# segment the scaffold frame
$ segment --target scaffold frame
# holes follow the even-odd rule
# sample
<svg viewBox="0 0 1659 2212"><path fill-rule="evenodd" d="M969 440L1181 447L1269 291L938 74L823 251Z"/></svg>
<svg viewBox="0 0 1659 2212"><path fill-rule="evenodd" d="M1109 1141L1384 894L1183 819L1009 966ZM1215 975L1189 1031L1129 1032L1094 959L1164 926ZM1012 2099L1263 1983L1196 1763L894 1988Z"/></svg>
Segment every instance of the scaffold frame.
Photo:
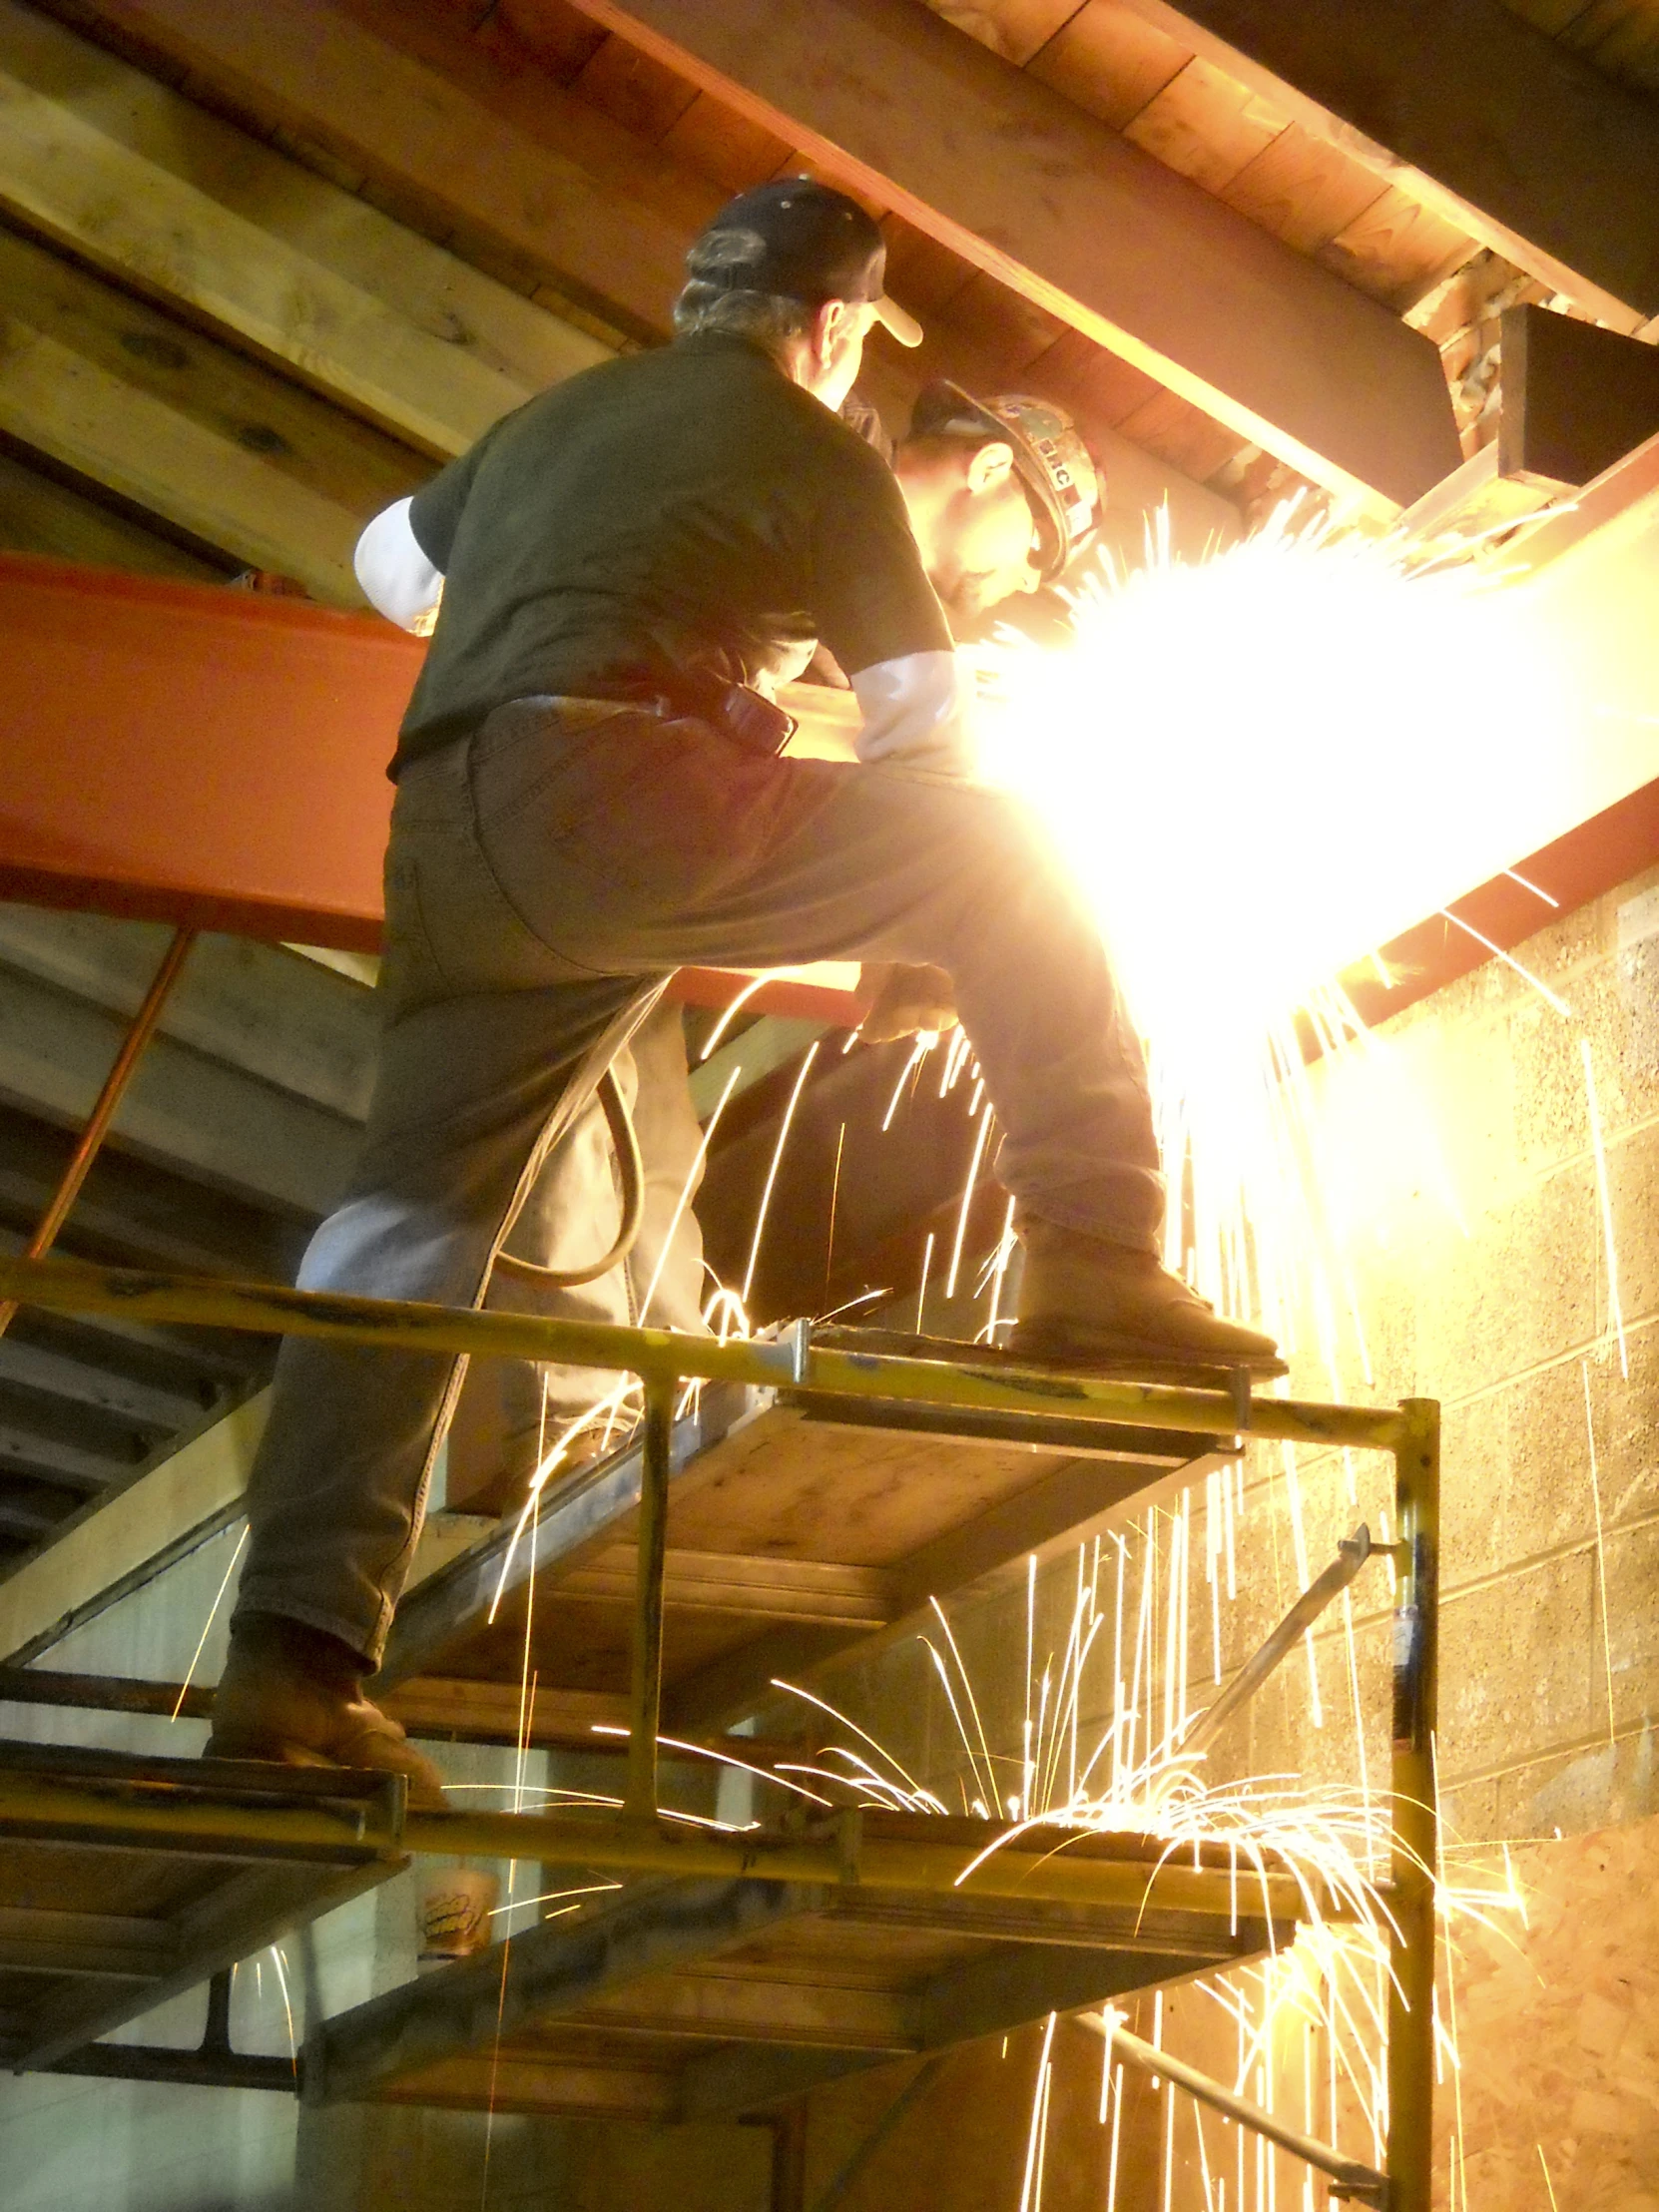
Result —
<svg viewBox="0 0 1659 2212"><path fill-rule="evenodd" d="M0 1299L66 1313L97 1313L440 1354L539 1360L632 1374L644 1384L645 1408L627 1786L619 1814L402 1812L372 1840L385 1855L462 1854L586 1864L630 1873L1020 1898L1119 1908L1139 1902L1225 1916L1232 1886L1224 1865L1149 1865L1128 1840L1073 1832L1045 1830L1041 1849L991 1851L963 1883L970 1847L939 1830L961 1825L846 1810L816 1833L724 1835L672 1826L658 1817L658 1725L661 1707L665 1553L675 1392L691 1379L788 1389L794 1393L1077 1422L1382 1451L1393 1459L1395 1511L1395 1574L1390 1793L1388 2096L1385 2173L1359 2176L1351 2194L1394 2212L1430 2212L1438 1841L1433 1763L1436 1708L1440 1411L1430 1398L1380 1409L1254 1394L1247 1375L1217 1373L1213 1386L1021 1368L963 1345L960 1359L921 1358L816 1342L809 1322L768 1338L721 1341L668 1332L330 1295L46 1261L0 1260ZM326 1805L169 1804L166 1793L10 1785L0 1771L0 1834L92 1833L107 1841L184 1837L267 1849L339 1843L343 1813ZM1270 1910L1297 1918L1297 1883L1288 1873L1264 1879ZM972 1823L988 1840L998 1824Z"/></svg>

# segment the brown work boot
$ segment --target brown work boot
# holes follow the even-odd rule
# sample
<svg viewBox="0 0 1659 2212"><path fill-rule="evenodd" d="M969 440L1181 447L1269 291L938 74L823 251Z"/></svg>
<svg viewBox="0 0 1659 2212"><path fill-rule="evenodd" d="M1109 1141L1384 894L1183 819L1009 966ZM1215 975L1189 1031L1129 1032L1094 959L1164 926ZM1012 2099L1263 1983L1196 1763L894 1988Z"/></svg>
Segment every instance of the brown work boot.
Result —
<svg viewBox="0 0 1659 2212"><path fill-rule="evenodd" d="M1034 1362L1074 1366L1100 1361L1118 1364L1138 1361L1247 1369L1261 1376L1287 1372L1273 1339L1223 1319L1179 1277L1162 1266L1155 1255L1028 1216L1017 1224L1024 1249L1018 1320L1010 1340L1012 1351Z"/></svg>
<svg viewBox="0 0 1659 2212"><path fill-rule="evenodd" d="M402 1774L407 1780L409 1807L427 1811L444 1809L442 1781L436 1767L408 1742L401 1727L362 1696L363 1661L341 1641L300 1622L276 1615L250 1614L235 1624L229 1657L216 1694L214 1726L205 1757L305 1767L335 1767Z"/></svg>

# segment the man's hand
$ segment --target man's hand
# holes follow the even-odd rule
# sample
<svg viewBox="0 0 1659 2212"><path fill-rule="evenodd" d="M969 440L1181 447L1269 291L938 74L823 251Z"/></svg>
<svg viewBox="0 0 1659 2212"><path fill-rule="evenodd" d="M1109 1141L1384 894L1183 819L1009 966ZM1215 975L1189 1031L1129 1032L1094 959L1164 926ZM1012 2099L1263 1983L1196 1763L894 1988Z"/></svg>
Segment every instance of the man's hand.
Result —
<svg viewBox="0 0 1659 2212"><path fill-rule="evenodd" d="M869 1005L857 1032L867 1042L883 1042L924 1031L943 1034L959 1025L950 975L936 966L893 963L864 963L860 975L860 996L868 995Z"/></svg>

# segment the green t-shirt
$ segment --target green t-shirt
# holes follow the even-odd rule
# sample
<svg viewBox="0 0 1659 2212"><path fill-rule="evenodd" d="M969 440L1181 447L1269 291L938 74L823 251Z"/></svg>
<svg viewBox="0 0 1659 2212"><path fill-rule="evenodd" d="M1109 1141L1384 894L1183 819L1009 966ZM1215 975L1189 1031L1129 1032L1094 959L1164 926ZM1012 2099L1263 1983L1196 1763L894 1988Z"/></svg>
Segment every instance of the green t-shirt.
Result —
<svg viewBox="0 0 1659 2212"><path fill-rule="evenodd" d="M473 727L503 702L526 696L604 694L697 667L746 683L773 672L801 642L821 638L848 674L906 654L950 648L947 622L925 575L899 490L877 452L748 340L709 333L590 368L515 410L414 496L409 516L417 544L446 578L440 617L403 725L395 769Z"/></svg>

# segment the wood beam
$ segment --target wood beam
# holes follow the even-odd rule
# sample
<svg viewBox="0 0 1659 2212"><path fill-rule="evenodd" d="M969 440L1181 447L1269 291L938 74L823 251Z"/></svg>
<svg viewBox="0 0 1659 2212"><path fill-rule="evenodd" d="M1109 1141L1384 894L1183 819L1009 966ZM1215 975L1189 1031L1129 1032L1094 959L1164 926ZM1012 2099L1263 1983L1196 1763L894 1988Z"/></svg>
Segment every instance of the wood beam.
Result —
<svg viewBox="0 0 1659 2212"><path fill-rule="evenodd" d="M978 1959L945 1972L918 1994L925 2049L945 2049L983 2034L1008 2031L1052 2010L1066 2010L1193 1974L1198 1968L1192 1955L1082 1950L1025 1943L992 1947ZM680 2076L678 2116L689 2121L754 2115L829 2081L879 2062L878 2054L772 2048L758 2043L737 2043L691 2059ZM1229 1963L1211 1953L1211 1965Z"/></svg>
<svg viewBox="0 0 1659 2212"><path fill-rule="evenodd" d="M589 1753L613 1748L593 1734L596 1727L627 1730L629 1702L625 1694L538 1686L527 1721L520 1685L455 1677L419 1676L401 1684L383 1696L384 1706L411 1734L468 1741L524 1742L539 1748L575 1748Z"/></svg>
<svg viewBox="0 0 1659 2212"><path fill-rule="evenodd" d="M944 2048L982 2034L1009 2030L1051 2012L1073 2010L1230 1962L1213 1948L1207 1960L1198 1960L1185 1948L1161 1955L1155 1951L1116 1952L1022 1943L993 1947L940 1973L918 1994L923 2048ZM1267 1945L1261 1923L1242 1924L1235 1956L1246 1957ZM1294 1927L1275 1931L1275 1937L1288 1945L1295 1933Z"/></svg>
<svg viewBox="0 0 1659 2212"><path fill-rule="evenodd" d="M368 988L282 948L215 934L199 938L164 1012L160 1030L203 1055L356 1122L366 1120L373 1075L376 1028ZM16 904L0 904L0 965L126 1017L136 1012L169 939L164 925Z"/></svg>
<svg viewBox="0 0 1659 2212"><path fill-rule="evenodd" d="M92 495L78 483L62 481L39 465L40 456L31 454L28 464L9 450L0 450L0 548L99 567L114 567L211 584L227 582L237 563L225 556L216 561L173 541L117 504Z"/></svg>
<svg viewBox="0 0 1659 2212"><path fill-rule="evenodd" d="M864 1929L901 1930L950 1937L958 1943L970 1937L1001 1944L1035 1943L1077 1949L1141 1951L1208 1959L1215 1955L1214 1926L1202 1918L1169 1911L1108 1911L1094 1905L1081 1907L1044 1900L975 1899L958 1893L948 1898L923 1898L862 1890L834 1900L833 1917ZM1248 1940L1267 1942L1267 1924L1253 1921L1242 1925Z"/></svg>
<svg viewBox="0 0 1659 2212"><path fill-rule="evenodd" d="M124 1255L133 1266L171 1267L206 1275L246 1274L276 1282L293 1276L304 1247L307 1227L300 1219L279 1221L268 1206L236 1204L222 1191L106 1147L81 1194L62 1241L66 1250L94 1258ZM258 1340L234 1352L228 1340L198 1331L152 1331L110 1316L93 1328L34 1316L22 1326L26 1340L97 1368L107 1363L141 1376L196 1400L196 1412L173 1427L196 1426L212 1399L201 1392L239 1386L267 1364ZM0 1106L0 1215L31 1226L41 1218L73 1149L74 1125L53 1127L38 1117ZM25 1240L19 1227L0 1228L0 1256L20 1255Z"/></svg>
<svg viewBox="0 0 1659 2212"><path fill-rule="evenodd" d="M14 0L0 0L0 208L123 280L224 327L339 400L435 456L453 456L533 393L610 354L606 344L486 276L378 211Z"/></svg>
<svg viewBox="0 0 1659 2212"><path fill-rule="evenodd" d="M633 2032L849 2049L892 2054L915 2049L920 2038L916 2010L898 1990L865 1988L800 1979L772 1979L755 1970L722 1974L718 1967L645 1977L609 1992L581 2009L582 2022Z"/></svg>
<svg viewBox="0 0 1659 2212"><path fill-rule="evenodd" d="M360 1144L360 1123L265 1083L251 1082L240 1073L163 1035L152 1040L116 1118L115 1141L194 1179L314 1222L335 1202ZM126 1028L120 1018L0 965L0 1087L14 1103L73 1128L84 1122Z"/></svg>
<svg viewBox="0 0 1659 2212"><path fill-rule="evenodd" d="M1128 1457L1066 1460L1028 1486L880 1572L887 1600L884 1621L844 1628L821 1615L775 1618L775 1624L755 1639L721 1653L668 1685L665 1706L674 1729L692 1734L727 1725L754 1708L756 1683L775 1677L802 1679L853 1643L869 1655L908 1630L906 1624L935 1595L942 1601L1024 1563L1031 1553L1044 1556L1079 1542L1129 1496L1153 1497L1171 1476L1171 1463ZM1192 1463L1180 1468L1179 1480L1192 1480Z"/></svg>
<svg viewBox="0 0 1659 2212"><path fill-rule="evenodd" d="M746 1943L812 1909L821 1893L780 1883L693 1881L636 1884L568 1922L545 1922L514 1936L506 1958L494 1948L418 1982L404 1984L324 2022L307 2053L307 2090L325 2102L369 2097L493 2040L509 2048L542 2026L585 2009L643 1977L682 1969Z"/></svg>
<svg viewBox="0 0 1659 2212"><path fill-rule="evenodd" d="M665 335L685 245L725 195L721 186L567 93L534 62L477 39L438 1L395 7L373 0L278 0L271 15L194 7L189 0L111 0L99 12L190 73L193 88L304 137L350 170L362 170L414 220L476 257L592 298L611 321L641 335ZM328 267L443 338L457 317L469 333L502 350L502 331L484 322L477 293L501 293L469 269L466 298L424 276L408 297L402 255L382 252L375 226L407 243L415 270L451 258L317 180L295 187L291 168L233 131L240 154L203 132L201 111L155 90L144 96L144 116L189 114L192 142L209 150L208 185L221 213L206 218L199 192L166 186L169 208L200 232L216 266L210 284L199 254L183 270L165 235L147 236L125 264L133 275L162 267L177 297L198 286L205 304L258 344L274 343L273 280L259 273L286 246ZM1115 491L1107 530L1129 559L1139 557L1143 511L1167 501L1180 545L1192 550L1237 528L1232 507L1114 431L1070 385L1051 394L1074 406L1109 456ZM300 354L318 336L316 371L350 370L383 419L434 445L429 393L384 390L393 373L378 357L344 360L337 314L324 332L298 333ZM1047 389L1052 379L1025 377L978 326L970 333L947 321L935 325L924 366L981 386ZM288 185L328 211L260 244L253 274L237 267L235 218L272 229L269 200L242 185L263 160L284 170ZM896 421L913 397L915 364L870 356L873 387ZM112 150L113 123L98 115L105 161L162 160L154 138L126 125ZM609 231L579 219L594 191L606 197ZM59 206L60 235L86 238L89 226ZM311 65L325 26L328 70ZM313 373L311 361L286 352L301 373ZM189 186L203 187L202 164L193 164ZM345 263L340 242L363 236Z"/></svg>
<svg viewBox="0 0 1659 2212"><path fill-rule="evenodd" d="M1303 471L1384 515L1418 497L1461 459L1437 351L1389 312L909 0L581 0L582 10L759 122L791 139L839 181L878 199L915 227Z"/></svg>
<svg viewBox="0 0 1659 2212"><path fill-rule="evenodd" d="M139 1981L159 1980L178 1960L179 1945L174 1931L166 1922L99 1913L10 1906L0 1908L0 1970Z"/></svg>
<svg viewBox="0 0 1659 2212"><path fill-rule="evenodd" d="M389 1639L379 1679L389 1686L436 1667L447 1650L465 1645L505 1601L510 1613L531 1580L544 1595L629 1533L638 1506L641 1476L640 1443L636 1437L544 1495L529 1537L518 1541L510 1521L403 1598ZM695 1408L674 1423L672 1503L676 1503L719 1475L724 1462L717 1446L731 1433L743 1434L763 1393L721 1386L704 1390Z"/></svg>
<svg viewBox="0 0 1659 2212"><path fill-rule="evenodd" d="M137 1454L120 1457L94 1452L39 1431L15 1411L0 1410L0 1470L16 1479L39 1480L59 1488L94 1495L134 1471L140 1460Z"/></svg>
<svg viewBox="0 0 1659 2212"><path fill-rule="evenodd" d="M1630 332L1659 310L1659 111L1497 0L1321 0L1314 6L1289 6L1278 0L1127 0L1136 13L1276 103L1306 130L1339 147L1614 327Z"/></svg>
<svg viewBox="0 0 1659 2212"><path fill-rule="evenodd" d="M665 333L687 242L722 202L724 193L578 100L541 70L512 71L492 59L452 10L424 10L383 0L263 0L259 7L225 7L220 0L99 0L96 13L188 70L194 79L235 106L319 145L435 219L434 227L527 269L566 281L600 313L624 318L640 338Z"/></svg>
<svg viewBox="0 0 1659 2212"><path fill-rule="evenodd" d="M527 2116L595 2118L664 2122L675 2118L673 2075L663 2069L560 2058L465 2052L374 2091L374 2102L473 2111L484 2109Z"/></svg>
<svg viewBox="0 0 1659 2212"><path fill-rule="evenodd" d="M324 602L361 605L350 554L365 519L424 479L429 466L407 448L15 234L0 232L0 430L253 566L293 574Z"/></svg>
<svg viewBox="0 0 1659 2212"><path fill-rule="evenodd" d="M845 1628L878 1628L885 1625L894 1610L889 1577L880 1569L810 1560L707 1552L670 1546L666 1556L665 1598L670 1609ZM579 1566L561 1578L558 1589L562 1598L600 1600L633 1607L636 1598L637 1568L635 1547L618 1545L605 1548L587 1566Z"/></svg>
<svg viewBox="0 0 1659 2212"><path fill-rule="evenodd" d="M1505 309L1500 326L1503 375L1498 441L1498 468L1502 478L1549 490L1576 490L1613 467L1659 431L1659 346L1530 303Z"/></svg>
<svg viewBox="0 0 1659 2212"><path fill-rule="evenodd" d="M10 1333L0 1341L0 1385L10 1383L93 1407L137 1426L168 1434L199 1422L205 1410L202 1401L36 1346Z"/></svg>

